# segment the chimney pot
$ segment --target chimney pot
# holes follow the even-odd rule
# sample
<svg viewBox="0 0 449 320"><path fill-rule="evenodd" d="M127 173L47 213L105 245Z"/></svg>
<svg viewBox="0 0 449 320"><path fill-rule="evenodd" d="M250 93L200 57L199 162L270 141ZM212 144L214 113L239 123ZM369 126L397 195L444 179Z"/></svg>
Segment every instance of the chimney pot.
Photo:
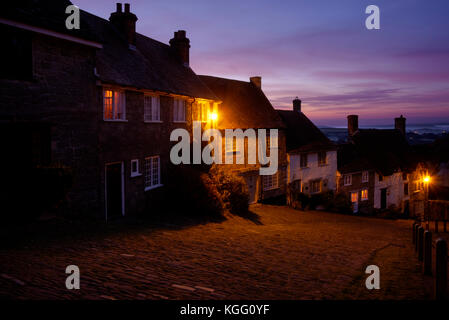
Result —
<svg viewBox="0 0 449 320"><path fill-rule="evenodd" d="M179 30L176 32L174 32L174 36L169 42L171 47L175 52L178 58L182 63L184 66L188 67L189 65L189 57L190 41L186 36L186 31L184 30Z"/></svg>
<svg viewBox="0 0 449 320"><path fill-rule="evenodd" d="M350 136L354 135L354 134L358 129L358 115L348 115L347 119L348 121L348 135Z"/></svg>
<svg viewBox="0 0 449 320"><path fill-rule="evenodd" d="M257 88L262 89L262 78L259 76L253 76L255 77L250 77L250 82L257 87Z"/></svg>
<svg viewBox="0 0 449 320"><path fill-rule="evenodd" d="M117 2L117 11L112 13L111 14L109 20L118 30L126 39L129 45L135 46L136 30L136 24L137 18L134 14L130 12L130 4L128 3L125 4L125 12L122 12L122 4Z"/></svg>
<svg viewBox="0 0 449 320"><path fill-rule="evenodd" d="M395 129L399 130L404 136L406 133L406 118L402 117L404 116L402 114L399 118L395 118Z"/></svg>
<svg viewBox="0 0 449 320"><path fill-rule="evenodd" d="M293 101L293 111L300 113L301 113L301 101L297 96Z"/></svg>

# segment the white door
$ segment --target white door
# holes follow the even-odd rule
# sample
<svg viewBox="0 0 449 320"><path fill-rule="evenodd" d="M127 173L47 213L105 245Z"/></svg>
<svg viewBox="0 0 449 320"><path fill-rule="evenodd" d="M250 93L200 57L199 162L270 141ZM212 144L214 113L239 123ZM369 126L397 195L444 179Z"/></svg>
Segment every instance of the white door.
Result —
<svg viewBox="0 0 449 320"><path fill-rule="evenodd" d="M249 204L252 204L257 202L257 186L258 176L256 175L251 175L253 176L248 176L246 177L246 181L248 189L249 195Z"/></svg>

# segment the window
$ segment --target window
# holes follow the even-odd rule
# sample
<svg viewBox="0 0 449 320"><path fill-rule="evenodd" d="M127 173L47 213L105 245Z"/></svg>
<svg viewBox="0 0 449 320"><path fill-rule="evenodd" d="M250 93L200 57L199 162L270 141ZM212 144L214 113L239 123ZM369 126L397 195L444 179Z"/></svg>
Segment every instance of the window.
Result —
<svg viewBox="0 0 449 320"><path fill-rule="evenodd" d="M226 136L225 139L225 152L228 153L239 153L240 151L238 146L242 140L237 140L237 138L233 136Z"/></svg>
<svg viewBox="0 0 449 320"><path fill-rule="evenodd" d="M404 183L404 195L408 195L409 193L409 187L408 189L409 185L408 183Z"/></svg>
<svg viewBox="0 0 449 320"><path fill-rule="evenodd" d="M379 182L383 181L383 176L379 174Z"/></svg>
<svg viewBox="0 0 449 320"><path fill-rule="evenodd" d="M365 183L369 181L369 172L367 171L363 171L362 174L362 183Z"/></svg>
<svg viewBox="0 0 449 320"><path fill-rule="evenodd" d="M321 180L313 180L315 181L311 181L310 185L311 191L311 193L317 193L321 192Z"/></svg>
<svg viewBox="0 0 449 320"><path fill-rule="evenodd" d="M207 122L208 120L209 115L210 107L208 102L201 102L199 103L200 111L200 120L203 122Z"/></svg>
<svg viewBox="0 0 449 320"><path fill-rule="evenodd" d="M348 174L349 175L344 175L343 178L344 182L344 186L347 186L352 185L352 175Z"/></svg>
<svg viewBox="0 0 449 320"><path fill-rule="evenodd" d="M325 166L327 163L327 157L326 152L318 152L318 165L321 166Z"/></svg>
<svg viewBox="0 0 449 320"><path fill-rule="evenodd" d="M273 175L264 175L263 178L263 190L270 190L278 188L278 175L277 173Z"/></svg>
<svg viewBox="0 0 449 320"><path fill-rule="evenodd" d="M131 160L131 177L133 177L140 176L139 169L139 160L137 159L133 159L135 160Z"/></svg>
<svg viewBox="0 0 449 320"><path fill-rule="evenodd" d="M308 154L301 154L300 157L300 167L303 168L307 167L308 165Z"/></svg>
<svg viewBox="0 0 449 320"><path fill-rule="evenodd" d="M351 192L351 202L353 203L358 202L358 192Z"/></svg>
<svg viewBox="0 0 449 320"><path fill-rule="evenodd" d="M104 120L126 120L125 101L125 94L119 91L107 89L104 89L103 99L104 113L103 111Z"/></svg>
<svg viewBox="0 0 449 320"><path fill-rule="evenodd" d="M185 100L179 99L174 99L174 103L173 120L175 122L185 122Z"/></svg>
<svg viewBox="0 0 449 320"><path fill-rule="evenodd" d="M159 96L144 95L144 121L147 122L160 122L160 100Z"/></svg>
<svg viewBox="0 0 449 320"><path fill-rule="evenodd" d="M146 157L145 159L144 168L144 182L145 190L149 190L159 186L161 185L160 180L160 157L158 156L154 156L150 157Z"/></svg>
<svg viewBox="0 0 449 320"><path fill-rule="evenodd" d="M367 200L368 200L368 189L364 189L362 190L361 191L361 199L362 201Z"/></svg>
<svg viewBox="0 0 449 320"><path fill-rule="evenodd" d="M6 25L0 24L0 32L2 40L2 59L0 59L0 78L15 80L32 80L33 73L32 70L32 33Z"/></svg>
<svg viewBox="0 0 449 320"><path fill-rule="evenodd" d="M405 182L407 179L407 173L403 173L402 176L402 178Z"/></svg>

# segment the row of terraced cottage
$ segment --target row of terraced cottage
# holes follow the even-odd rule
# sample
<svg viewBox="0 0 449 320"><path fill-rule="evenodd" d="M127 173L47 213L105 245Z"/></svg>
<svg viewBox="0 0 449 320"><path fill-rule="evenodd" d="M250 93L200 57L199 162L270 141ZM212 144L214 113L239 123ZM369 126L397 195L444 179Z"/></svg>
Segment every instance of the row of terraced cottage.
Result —
<svg viewBox="0 0 449 320"><path fill-rule="evenodd" d="M189 66L190 43L185 31L177 31L167 45L135 32L137 16L131 12L129 4L118 4L108 21L81 10L80 30L65 29L65 9L71 2L39 0L6 7L0 14L0 27L5 58L1 60L1 132L2 146L5 156L2 160L10 182L2 187L2 197L12 203L31 202L40 195L38 185L27 185L31 168L53 166L71 169L73 182L67 197L68 209L77 212L94 212L107 219L151 209L151 194L163 187L170 160L170 133L177 128L185 128L192 134L192 121L202 121L202 128L233 129L279 129L278 145L272 143L270 152L278 152L279 165L276 175L259 176L260 164L223 165L227 170L243 177L247 183L251 204L287 194L287 186L306 194L316 194L329 190L345 192L352 202L355 211L387 208L392 204L404 210L409 192L409 174L413 171L407 160L408 145L405 139L405 118L396 118L396 128L392 130L359 130L356 116L349 116L349 141L339 149L302 113L300 100L296 98L290 111L275 110L262 91L261 77L251 77L249 82L197 75ZM241 151L239 143L226 141L224 153L247 153L247 143ZM18 192L22 187L31 199Z"/></svg>

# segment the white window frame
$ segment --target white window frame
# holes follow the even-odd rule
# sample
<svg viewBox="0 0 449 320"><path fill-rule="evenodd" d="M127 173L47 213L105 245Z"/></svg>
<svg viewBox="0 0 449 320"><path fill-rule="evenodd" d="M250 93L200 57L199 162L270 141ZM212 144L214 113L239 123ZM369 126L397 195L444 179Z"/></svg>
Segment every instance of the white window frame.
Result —
<svg viewBox="0 0 449 320"><path fill-rule="evenodd" d="M317 155L318 166L326 166L327 164L327 152L325 151L321 151L323 152L318 152ZM324 152L324 162L320 162L320 154L323 154Z"/></svg>
<svg viewBox="0 0 449 320"><path fill-rule="evenodd" d="M370 182L369 181L369 171L362 171L362 183Z"/></svg>
<svg viewBox="0 0 449 320"><path fill-rule="evenodd" d="M161 123L160 101L160 97L156 95L145 94L144 97L144 122L147 123Z"/></svg>
<svg viewBox="0 0 449 320"><path fill-rule="evenodd" d="M272 175L266 175L262 176L263 178L263 190L265 191L277 189L279 188L279 179L278 172Z"/></svg>
<svg viewBox="0 0 449 320"><path fill-rule="evenodd" d="M126 117L126 96L124 91L111 88L103 88L103 119L104 121L127 122ZM106 118L106 94L109 90L112 93L110 98L111 100L111 106L112 118ZM122 110L121 115L119 118L117 110L119 106ZM117 98L116 93L118 96L118 102Z"/></svg>
<svg viewBox="0 0 449 320"><path fill-rule="evenodd" d="M173 118L173 122L178 123L185 123L186 121L186 101L183 99L174 98Z"/></svg>
<svg viewBox="0 0 449 320"><path fill-rule="evenodd" d="M323 192L322 191L322 181L320 180L313 180L309 182L310 193L314 194L319 193ZM314 187L314 183L318 183L319 187L318 186L318 191L314 190L313 185Z"/></svg>
<svg viewBox="0 0 449 320"><path fill-rule="evenodd" d="M352 174L344 174L343 177L344 186L348 186L352 185ZM346 179L347 178L349 179Z"/></svg>
<svg viewBox="0 0 449 320"><path fill-rule="evenodd" d="M369 192L367 188L363 189L360 192L361 201L365 201L369 200ZM366 191L366 197L363 196L364 191Z"/></svg>
<svg viewBox="0 0 449 320"><path fill-rule="evenodd" d="M132 159L130 165L131 163L130 172L131 170L131 175L129 176L134 177L141 176L142 174L140 172L140 163L139 159ZM137 172L136 170L134 173L133 168L133 164L136 163Z"/></svg>
<svg viewBox="0 0 449 320"><path fill-rule="evenodd" d="M146 191L154 189L162 186L161 181L161 165L160 156L159 155L155 156L145 157L144 168L143 167L144 181L144 190ZM155 171L156 169L157 171L157 180L155 184L153 174ZM157 167L155 170L154 166L154 160L157 160Z"/></svg>

